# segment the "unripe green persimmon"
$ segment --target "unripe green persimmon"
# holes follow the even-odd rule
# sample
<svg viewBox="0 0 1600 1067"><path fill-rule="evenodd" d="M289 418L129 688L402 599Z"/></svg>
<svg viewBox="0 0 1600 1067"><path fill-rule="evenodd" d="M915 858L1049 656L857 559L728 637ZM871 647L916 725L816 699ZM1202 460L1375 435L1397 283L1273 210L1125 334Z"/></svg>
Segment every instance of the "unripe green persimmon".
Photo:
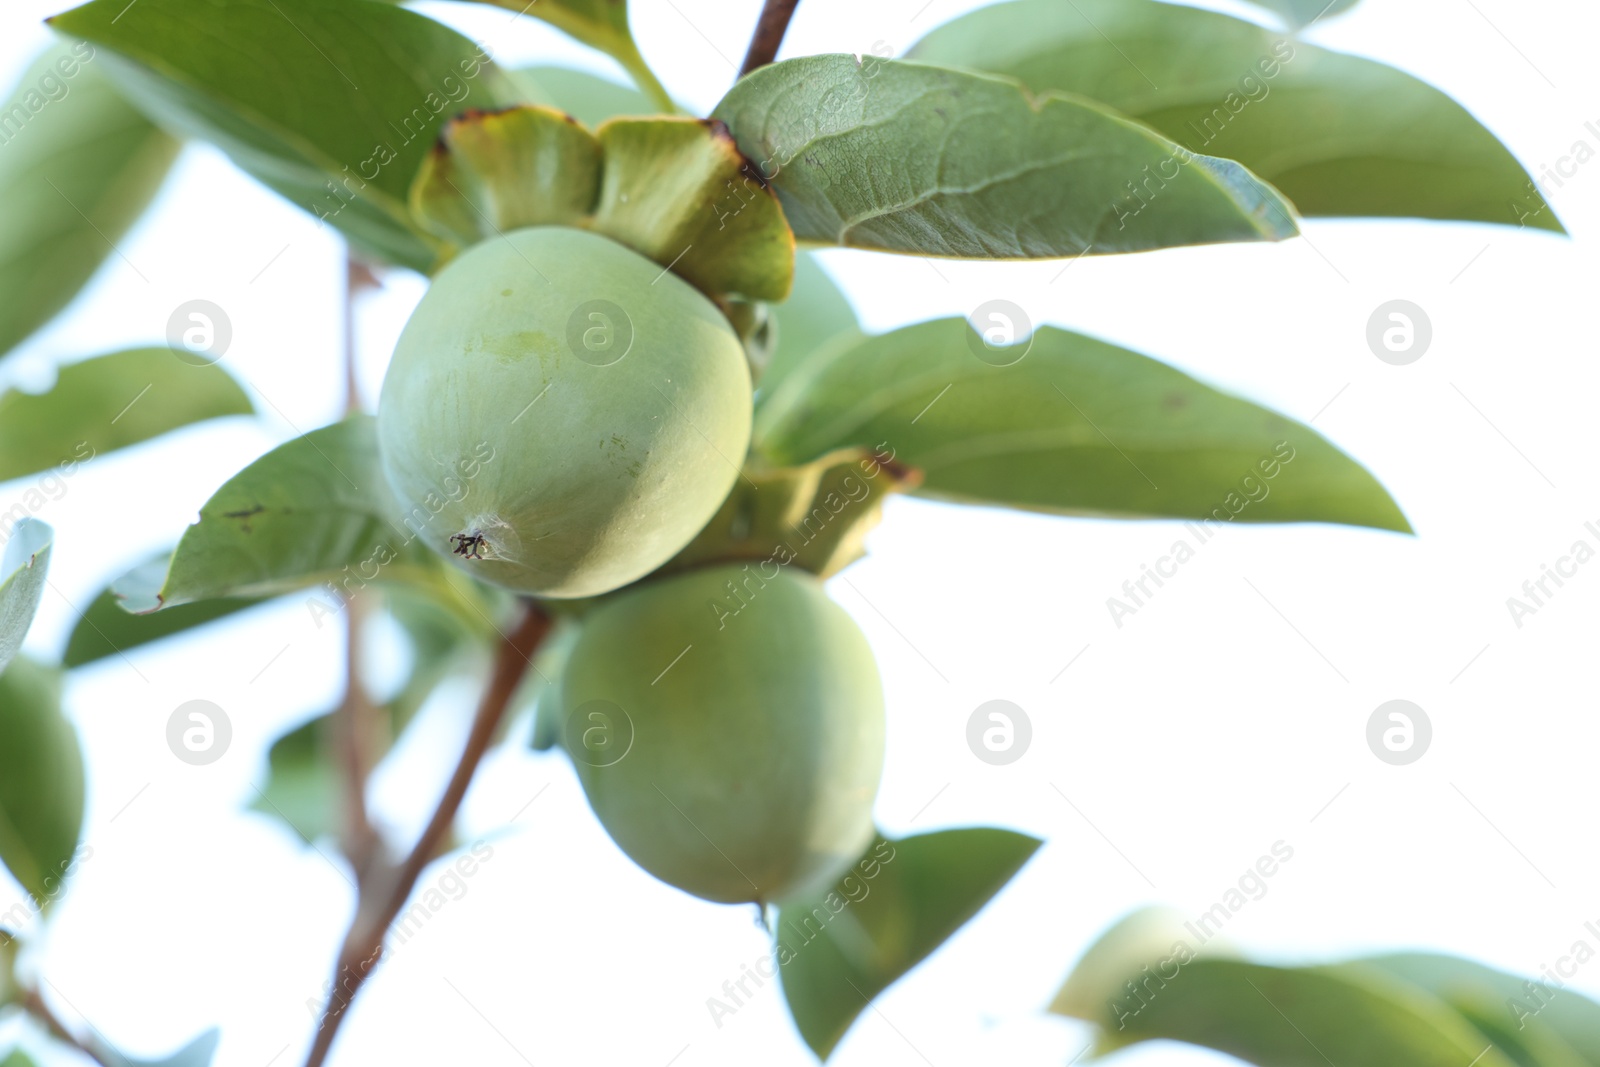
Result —
<svg viewBox="0 0 1600 1067"><path fill-rule="evenodd" d="M734 483L749 444L752 387L742 345L717 307L682 279L621 245L586 231L539 226L474 245L440 273L404 328L384 383L377 420L384 468L411 530L473 574L522 593L578 598L608 592L651 572L681 549L713 515Z"/></svg>
<svg viewBox="0 0 1600 1067"><path fill-rule="evenodd" d="M884 710L880 679L870 648L855 622L825 595L817 579L785 570L723 564L647 583L604 602L585 618L560 682L564 741L595 813L620 848L654 876L697 896L717 902L774 901L829 884L865 850L874 833L871 811L881 775L884 749Z"/></svg>

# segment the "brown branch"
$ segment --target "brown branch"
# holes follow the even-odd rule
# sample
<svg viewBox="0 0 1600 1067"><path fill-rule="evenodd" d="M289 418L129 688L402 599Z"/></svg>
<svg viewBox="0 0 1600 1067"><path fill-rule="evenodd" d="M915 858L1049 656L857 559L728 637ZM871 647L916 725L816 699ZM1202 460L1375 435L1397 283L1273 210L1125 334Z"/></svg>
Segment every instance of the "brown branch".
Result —
<svg viewBox="0 0 1600 1067"><path fill-rule="evenodd" d="M377 708L367 695L362 680L364 662L362 648L368 605L365 595L356 591L346 602L346 687L344 699L335 713L333 726L341 770L345 809L341 837L341 849L352 864L359 886L367 882L382 859L382 839L371 821L366 802L366 791L369 774L376 762L376 737L379 724Z"/></svg>
<svg viewBox="0 0 1600 1067"><path fill-rule="evenodd" d="M773 62L800 0L766 0L759 18L739 74L741 78L760 68Z"/></svg>
<svg viewBox="0 0 1600 1067"><path fill-rule="evenodd" d="M371 879L361 887L356 914L339 953L332 989L317 1030L305 1067L320 1067L325 1061L349 1006L382 955L384 936L410 896L422 872L433 859L451 827L473 777L535 653L551 628L551 618L536 605L527 601L522 618L513 632L502 637L493 672L477 711L460 760L430 820L405 860L385 877Z"/></svg>
<svg viewBox="0 0 1600 1067"><path fill-rule="evenodd" d="M44 1000L38 989L28 988L22 993L21 1004L24 1010L41 1022L50 1033L60 1041L72 1047L103 1067L108 1067L107 1062L97 1050L74 1035L64 1024Z"/></svg>
<svg viewBox="0 0 1600 1067"><path fill-rule="evenodd" d="M368 605L359 591L346 600L346 694L334 716L333 733L341 765L345 812L341 832L341 849L352 864L359 885L365 885L376 865L382 861L382 839L370 820L365 798L369 773L376 762L378 722L378 709L373 705L362 684L363 665L362 644ZM381 285L366 264L347 253L343 358L347 416L360 412L355 317L356 300L361 292Z"/></svg>
<svg viewBox="0 0 1600 1067"><path fill-rule="evenodd" d="M381 282L366 264L352 255L347 254L344 337L344 361L346 404L346 415L354 414L361 410L357 369L355 319L355 305L357 296L364 290L382 288Z"/></svg>

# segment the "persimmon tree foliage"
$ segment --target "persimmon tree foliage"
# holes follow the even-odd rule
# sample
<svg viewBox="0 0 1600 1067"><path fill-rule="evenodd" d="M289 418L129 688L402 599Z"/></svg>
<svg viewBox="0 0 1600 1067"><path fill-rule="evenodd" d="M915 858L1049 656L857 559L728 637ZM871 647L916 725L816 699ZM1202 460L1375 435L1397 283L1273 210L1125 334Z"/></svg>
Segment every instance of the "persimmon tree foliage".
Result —
<svg viewBox="0 0 1600 1067"><path fill-rule="evenodd" d="M44 1038L109 1066L132 1061L61 1021L24 947L72 880L86 788L77 736L60 708L63 674L291 593L316 589L344 615L352 666L343 703L274 743L261 807L309 840L336 837L359 898L307 1038L307 1067L322 1063L426 867L448 852L457 810L487 749L531 740L502 728L517 709L533 707L533 747L570 758L597 817L620 849L656 877L706 900L759 906L797 1031L825 1059L871 1000L947 940L1020 870L1041 841L987 826L889 838L872 821L885 746L882 684L866 639L821 584L856 560L890 495L1059 514L1227 522L1330 522L1409 534L1405 515L1375 477L1309 426L1209 386L1150 357L1024 318L1002 303L872 336L807 250L830 247L983 260L1065 259L1214 243L1295 240L1302 217L1417 216L1564 232L1517 160L1450 96L1394 68L1306 43L1297 31L1354 4L1261 0L1260 22L1149 0L1004 0L934 29L903 56L828 54L774 60L796 2L765 4L741 76L708 116L685 115L641 56L622 0L502 0L617 61L637 89L569 69L502 67L483 45L422 14L375 0L93 0L48 20L56 35L0 112L0 357L62 313L149 203L185 139L217 145L243 172L344 235L353 290L375 270L419 271L431 286L400 336L377 407L282 443L220 486L168 553L113 581L79 618L58 664L18 653L45 588L54 535L25 502L0 519L0 859L29 899L0 917L0 1008L27 1014ZM1600 1064L1600 1009L1570 993L1546 1012L1548 988L1445 957L1389 957L1292 970L1231 958L1160 914L1136 913L1086 952L1051 1006L1095 1025L1102 1052L1148 1038L1187 1039L1263 1064ZM0 478L56 479L99 456L204 420L254 416L202 307L153 345L67 362L47 392L0 394ZM416 841L388 841L367 815L367 775L461 663L488 663L461 760ZM378 611L393 617L411 645L406 684L381 704L364 691L355 662L362 625ZM209 1064L214 1031L165 1062ZM158 385L164 402L131 408L128 397Z"/></svg>

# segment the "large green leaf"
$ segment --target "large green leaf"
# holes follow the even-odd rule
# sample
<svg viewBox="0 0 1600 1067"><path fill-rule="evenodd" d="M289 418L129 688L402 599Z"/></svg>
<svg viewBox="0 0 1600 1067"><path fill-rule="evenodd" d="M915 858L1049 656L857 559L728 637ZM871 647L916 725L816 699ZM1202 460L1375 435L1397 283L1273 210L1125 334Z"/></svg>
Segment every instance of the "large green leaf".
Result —
<svg viewBox="0 0 1600 1067"><path fill-rule="evenodd" d="M52 47L29 68L0 113L0 260L0 356L4 354L59 312L92 276L154 196L178 150L178 142L155 127L117 94L106 78L105 65L85 43Z"/></svg>
<svg viewBox="0 0 1600 1067"><path fill-rule="evenodd" d="M0 394L0 482L58 466L68 473L83 460L150 439L177 428L213 418L253 412L252 404L238 383L217 365L192 366L167 348L143 348L118 352L61 367L56 383L45 393L31 394L12 389Z"/></svg>
<svg viewBox="0 0 1600 1067"><path fill-rule="evenodd" d="M219 144L239 166L304 209L340 228L365 252L422 270L433 264L437 241L415 229L407 210L408 187L446 119L462 110L494 107L514 97L510 85L471 41L430 18L375 0L141 0L131 8L124 0L94 0L51 20L53 27L118 53L105 59L126 92L149 114L173 130Z"/></svg>
<svg viewBox="0 0 1600 1067"><path fill-rule="evenodd" d="M20 1049L14 1049L6 1054L5 1059L0 1059L0 1067L37 1067L37 1063Z"/></svg>
<svg viewBox="0 0 1600 1067"><path fill-rule="evenodd" d="M1168 1039L1206 1046L1265 1067L1326 1067L1327 1063L1383 1067L1511 1067L1514 1063L1461 1015L1430 993L1372 968L1350 966L1274 967L1226 957L1194 935L1194 927L1139 911L1112 928L1085 953L1050 1007L1052 1012L1089 1021L1096 1026L1096 1053L1104 1054L1144 1040Z"/></svg>
<svg viewBox="0 0 1600 1067"><path fill-rule="evenodd" d="M1578 1064L1600 1064L1600 1004L1571 989L1554 985L1542 979L1532 981L1496 970L1470 960L1434 954L1408 953L1362 959L1354 965L1375 968L1429 991L1471 1018L1482 1029L1492 1019L1520 1034L1545 1031L1565 1046ZM1595 948L1585 940L1573 946L1576 951L1556 960L1558 966L1585 961L1594 956ZM1541 1067L1561 1067L1548 1050L1538 1062ZM1491 1033L1498 1043L1505 1044L1506 1037ZM1546 1036L1538 1039L1549 1045L1552 1037Z"/></svg>
<svg viewBox="0 0 1600 1067"><path fill-rule="evenodd" d="M803 252L795 256L793 285L789 297L771 308L775 335L775 346L767 366L760 372L759 386L764 395L770 395L785 378L827 343L843 336L859 337L859 324L850 301L811 254Z"/></svg>
<svg viewBox="0 0 1600 1067"><path fill-rule="evenodd" d="M1364 1067L1513 1067L1512 1061L1448 1006L1398 982L1365 980L1353 973L1324 968L1286 969L1227 959L1196 959L1182 966L1174 981L1147 980L1153 994L1142 1005L1120 988L1107 990L1105 1015L1087 1017L1102 1026L1102 1051L1149 1039L1177 1040L1217 1049L1249 1062L1274 1067L1324 1067L1328 1062L1360 1064ZM1140 971L1134 969L1123 978L1141 981Z"/></svg>
<svg viewBox="0 0 1600 1067"><path fill-rule="evenodd" d="M818 1056L826 1058L872 999L934 951L976 913L1011 879L1042 843L1032 837L999 829L965 828L890 840L880 836L861 859L828 891L784 903L778 912L774 947L790 1011L803 1038Z"/></svg>
<svg viewBox="0 0 1600 1067"><path fill-rule="evenodd" d="M200 518L181 537L163 581L152 582L148 571L135 571L112 587L129 611L142 612L220 597L267 596L325 582L349 591L376 580L433 580L438 568L407 526L380 470L374 418L357 416L287 442L258 459L223 485L200 510Z"/></svg>
<svg viewBox="0 0 1600 1067"><path fill-rule="evenodd" d="M1237 160L1286 195L1306 216L1407 216L1531 225L1561 232L1560 224L1532 191L1531 178L1498 140L1448 95L1409 75L1374 61L1321 49L1227 15L1147 0L1015 0L981 9L940 27L912 48L912 58L1014 77L1036 92L1074 92L1119 110L1191 149Z"/></svg>
<svg viewBox="0 0 1600 1067"><path fill-rule="evenodd" d="M510 75L530 102L555 108L573 116L586 126L594 128L607 119L619 116L638 116L656 113L659 109L645 94L636 89L583 71L553 66L535 66L511 71Z"/></svg>
<svg viewBox="0 0 1600 1067"><path fill-rule="evenodd" d="M1033 96L1014 81L915 63L826 55L787 60L758 70L738 83L714 110L776 189L793 232L802 240L897 252L980 258L1044 258L1129 251L1224 241L1279 240L1297 233L1291 210L1277 193L1236 163L1192 154L1160 135L1094 102L1060 94ZM1164 175L1141 198L1133 183L1144 181L1146 168Z"/></svg>
<svg viewBox="0 0 1600 1067"><path fill-rule="evenodd" d="M0 562L0 671L4 671L20 648L43 596L53 539L53 531L49 525L28 516L13 521ZM4 525L4 518L0 516L0 525Z"/></svg>
<svg viewBox="0 0 1600 1067"><path fill-rule="evenodd" d="M60 894L77 846L84 808L84 768L76 733L60 711L60 672L19 656L0 675L0 861L34 899L35 910L42 910Z"/></svg>
<svg viewBox="0 0 1600 1067"><path fill-rule="evenodd" d="M756 415L756 451L780 465L795 465L848 447L872 448L922 472L924 494L966 503L995 504L1057 513L1256 522L1323 521L1410 531L1400 509L1373 476L1309 427L1239 398L1226 395L1148 357L1055 327L1040 327L1025 346L987 350L964 319L945 319L919 324L849 345L832 346L764 400Z"/></svg>
<svg viewBox="0 0 1600 1067"><path fill-rule="evenodd" d="M219 598L178 606L151 614L135 615L122 608L120 598L108 587L92 601L73 628L63 658L63 667L77 668L204 625L263 602L261 598ZM128 583L135 586L159 587L170 565L170 554L164 554L141 565L134 573L143 576Z"/></svg>

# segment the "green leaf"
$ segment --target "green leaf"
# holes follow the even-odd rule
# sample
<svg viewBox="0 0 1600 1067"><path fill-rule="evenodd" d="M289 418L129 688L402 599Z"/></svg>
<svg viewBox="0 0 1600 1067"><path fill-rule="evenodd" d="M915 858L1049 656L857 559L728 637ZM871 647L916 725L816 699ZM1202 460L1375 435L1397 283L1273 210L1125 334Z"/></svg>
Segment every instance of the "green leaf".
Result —
<svg viewBox="0 0 1600 1067"><path fill-rule="evenodd" d="M649 110L671 110L670 98L640 54L629 27L627 0L539 0L535 3L524 3L519 0L480 0L526 15L541 19L581 42L613 57L635 80L642 90L658 103Z"/></svg>
<svg viewBox="0 0 1600 1067"><path fill-rule="evenodd" d="M586 126L594 129L607 119L618 116L640 116L654 114L660 110L645 94L636 89L583 71L553 66L535 66L511 71L510 75L531 103L555 108L571 115Z"/></svg>
<svg viewBox="0 0 1600 1067"><path fill-rule="evenodd" d="M413 213L431 231L463 246L518 228L545 225L576 226L592 211L600 182L601 148L593 133L554 109L529 104L494 112L473 112L447 122L440 139L424 163L410 194Z"/></svg>
<svg viewBox="0 0 1600 1067"><path fill-rule="evenodd" d="M96 1033L91 1033L86 1043L105 1067L207 1067L211 1064L220 1040L220 1032L213 1028L204 1032L179 1051L170 1056L155 1060L134 1059L123 1054L111 1047Z"/></svg>
<svg viewBox="0 0 1600 1067"><path fill-rule="evenodd" d="M1375 968L1424 989L1448 1002L1486 1032L1494 1019L1525 1037L1529 1032L1549 1034L1535 1039L1547 1045L1559 1041L1579 1065L1600 1063L1600 1004L1567 987L1558 988L1541 979L1526 980L1468 960L1436 954L1408 953L1362 959L1353 965ZM1558 1067L1555 1054L1545 1049L1539 1067ZM1506 1045L1511 1035L1491 1032L1497 1043ZM1585 958L1595 952L1592 945L1584 944Z"/></svg>
<svg viewBox="0 0 1600 1067"><path fill-rule="evenodd" d="M33 898L34 911L44 910L59 894L72 865L82 823L85 794L83 759L74 729L60 711L60 672L19 656L0 675L0 861Z"/></svg>
<svg viewBox="0 0 1600 1067"><path fill-rule="evenodd" d="M50 390L36 395L12 389L0 394L0 482L60 466L62 473L71 474L78 462L147 440L186 425L224 416L253 414L253 405L237 382L218 366L191 366L168 348L151 347L123 351L63 366Z"/></svg>
<svg viewBox="0 0 1600 1067"><path fill-rule="evenodd" d="M1215 955L1191 943L1190 932L1140 912L1122 921L1087 951L1050 1007L1053 1012L1089 1021L1097 1027L1096 1053L1104 1054L1144 1040L1165 1039L1206 1046L1265 1067L1325 1067L1329 1063L1384 1067L1513 1067L1513 1062L1446 1004L1426 992L1368 967L1273 967Z"/></svg>
<svg viewBox="0 0 1600 1067"><path fill-rule="evenodd" d="M790 1011L803 1038L817 1055L825 1059L871 1000L934 951L972 917L1013 877L1042 843L1032 837L999 829L965 828L891 840L879 837L861 860L828 891L782 904L778 914L774 946Z"/></svg>
<svg viewBox="0 0 1600 1067"><path fill-rule="evenodd" d="M340 828L342 783L333 758L335 713L327 713L312 719L278 738L269 749L269 779L249 808L279 818L308 843L323 837L337 834Z"/></svg>
<svg viewBox="0 0 1600 1067"><path fill-rule="evenodd" d="M850 301L810 253L800 253L795 257L793 286L787 299L773 306L771 311L775 332L775 346L769 361L760 374L759 385L762 395L770 395L785 378L826 343L842 336L860 337L859 323Z"/></svg>
<svg viewBox="0 0 1600 1067"><path fill-rule="evenodd" d="M183 633L264 602L261 598L219 598L175 607L151 614L131 615L111 589L107 588L94 599L73 628L63 659L63 666L70 669L87 665L113 655L123 654L137 647ZM129 584L158 588L170 565L170 553L149 560L134 571L142 578L131 580Z"/></svg>
<svg viewBox="0 0 1600 1067"><path fill-rule="evenodd" d="M379 464L374 418L358 416L289 441L258 459L223 485L200 510L200 520L187 529L159 586L145 572L135 571L112 586L127 610L140 613L219 597L270 596L315 584L332 583L349 592L373 580L432 581L438 568L409 527L402 525L400 505L393 498Z"/></svg>
<svg viewBox="0 0 1600 1067"><path fill-rule="evenodd" d="M1014 77L1035 92L1077 93L1116 109L1191 149L1236 160L1284 193L1305 216L1395 216L1526 224L1563 232L1523 169L1497 139L1448 95L1407 74L1368 59L1332 52L1222 14L1147 0L1016 0L981 9L935 30L911 49L912 58Z"/></svg>
<svg viewBox="0 0 1600 1067"><path fill-rule="evenodd" d="M1248 0L1258 6L1277 13L1293 28L1299 29L1346 11L1355 5L1358 0Z"/></svg>
<svg viewBox="0 0 1600 1067"><path fill-rule="evenodd" d="M178 142L156 128L117 94L107 79L104 62L87 45L51 47L28 70L0 112L0 201L6 205L0 220L0 357L61 311L93 275L154 196L178 151Z"/></svg>
<svg viewBox="0 0 1600 1067"><path fill-rule="evenodd" d="M434 263L437 241L415 229L407 209L408 188L447 117L463 110L498 106L515 98L512 87L471 41L433 20L393 5L361 0L141 0L130 9L124 0L96 0L50 20L53 27L118 53L106 58L121 86L147 113L179 133L217 143L240 167L299 206L341 229L363 252L424 271Z"/></svg>
<svg viewBox="0 0 1600 1067"><path fill-rule="evenodd" d="M607 121L596 131L604 154L602 181L592 228L656 260L710 295L732 294L754 300L781 300L788 295L793 278L795 243L777 199L739 152L726 128L720 122L668 117L620 118Z"/></svg>
<svg viewBox="0 0 1600 1067"><path fill-rule="evenodd" d="M1410 532L1402 512L1373 476L1308 426L1216 390L1148 357L1065 330L1044 326L1015 348L988 349L963 319L929 321L827 351L763 401L756 414L755 449L777 465L797 465L848 447L870 448L922 473L921 494L959 502L1000 505L1063 514L1210 519L1249 522L1332 522Z"/></svg>
<svg viewBox="0 0 1600 1067"><path fill-rule="evenodd" d="M41 521L26 517L15 520L0 560L0 671L4 671L20 649L43 595L53 540L53 529Z"/></svg>
<svg viewBox="0 0 1600 1067"><path fill-rule="evenodd" d="M758 70L738 83L714 110L777 191L794 234L803 240L896 252L992 259L1059 257L1228 241L1283 239L1298 233L1290 209L1277 193L1234 162L1193 155L1147 128L1090 101L1058 94L1031 95L1014 81L907 62L826 55L787 60ZM1148 166L1169 176L1160 191L1142 201L1133 190Z"/></svg>
<svg viewBox="0 0 1600 1067"><path fill-rule="evenodd" d="M0 1067L37 1067L37 1063L20 1049L14 1049L7 1054L4 1059L0 1059Z"/></svg>

